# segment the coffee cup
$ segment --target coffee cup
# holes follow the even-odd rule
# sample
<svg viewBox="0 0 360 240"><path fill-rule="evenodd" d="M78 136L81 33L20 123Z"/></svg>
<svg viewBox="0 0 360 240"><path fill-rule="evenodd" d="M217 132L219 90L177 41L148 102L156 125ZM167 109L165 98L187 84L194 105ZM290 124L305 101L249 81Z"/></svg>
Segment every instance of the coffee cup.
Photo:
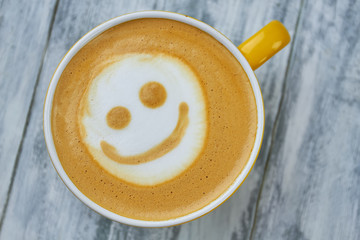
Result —
<svg viewBox="0 0 360 240"><path fill-rule="evenodd" d="M72 193L85 204L98 213L117 222L140 227L166 227L185 223L205 215L226 201L241 185L251 170L259 153L264 131L264 106L260 88L254 72L260 66L289 43L290 37L284 26L279 21L272 21L258 32L239 46L235 46L229 39L210 26L196 19L176 13L160 11L143 11L123 15L112 19L94 28L80 39L66 54L56 69L49 86L44 105L44 132L46 143L51 160L61 179ZM81 54L88 51L94 59L100 57L95 54L97 48L91 48L94 41L117 26L126 26L119 32L128 31L141 41L144 35L141 29L155 26L159 29L166 28L163 34L171 39L173 35L165 35L174 28L188 28L189 36L185 44L194 44L197 34L204 34L200 40L207 42L216 41L212 48L224 52L238 64L251 92L249 98L253 98L253 128L253 135L246 147L248 154L238 170L231 172L235 177L229 184L218 188L222 188L216 197L189 210L179 211L152 217L153 211L139 217L129 214L122 214L105 203L105 191L114 191L109 187L104 188L104 196L99 196L97 186L116 178L121 182L116 191L123 193L119 186L141 190L148 197L127 196L129 205L137 201L144 202L151 194L151 189L165 185L177 178L186 179L188 169L193 168L200 172L206 172L206 165L195 165L201 155L210 166L215 160L207 152L218 152L215 147L222 146L219 151L230 152L224 149L225 143L215 143L211 149L207 144L212 141L216 142L216 131L220 132L220 126L216 129L212 127L223 120L216 120L207 110L211 101L213 91L219 91L220 86L216 89L196 83L192 79L203 78L207 73L198 73L204 66L200 65L195 71L188 59L182 60L173 46L177 42L168 41L167 50L141 53L137 50L132 50L100 64L79 63L88 61ZM72 154L68 149L62 153L61 149L65 138L73 134L71 129L61 128L54 130L54 125L68 124L72 121L62 116L54 118L54 104L60 109L63 104L59 96L59 80L66 77L73 79L70 75L80 74L77 79L83 78L81 64L89 68L91 82L79 96L75 106L79 106L74 117L80 132L73 139L72 147L81 145L96 161L91 167L87 166L88 160L83 163L85 169L69 170L73 165L63 159ZM145 110L152 116L167 116L168 111L151 113L152 109L167 109L171 104L175 106L171 109L176 117L163 123L163 128L167 128L166 122L171 122L168 132L153 134L164 140L158 141L149 137L149 142L159 142L150 150L128 157L119 154L116 142L103 138L114 133L113 140L124 129L131 130L131 126ZM90 190L77 182L74 177L81 171L83 180L94 166L100 166L95 177L98 181L95 188ZM120 94L128 96L120 104L109 101L116 95L118 83L122 81L127 84L126 91ZM218 61L223 67L223 76L232 76L237 77L238 73L226 65L220 56L210 57L208 62ZM133 87L128 81L129 76L133 79L151 76L157 81L143 82L139 79ZM151 198L155 203L157 199L177 200L172 195L173 191L168 190L166 197L159 194ZM231 94L216 94L216 99L231 98ZM123 146L130 151L134 143L123 141ZM206 197L209 193L194 187L191 191L198 192ZM173 85L166 80L161 80L164 74L175 81ZM213 178L211 174L193 176L201 176L201 181ZM139 94L125 95L133 89L138 89ZM190 51L197 51L190 48L180 50L185 55ZM198 53L207 54L202 46ZM225 103L221 105L224 112L233 110L226 110ZM107 96L108 101L102 102L102 96ZM230 121L236 121L243 112ZM95 114L100 114L101 120L96 119ZM224 132L232 130L225 130L228 126L222 125ZM188 197L181 203L185 206ZM162 46L156 44L155 51ZM143 115L142 122L149 115ZM107 175L106 179L102 179L102 174ZM187 90L179 93L179 88ZM102 104L92 104L93 100ZM145 74L138 73L147 69ZM59 133L64 139L58 139ZM218 74L216 69L211 74ZM196 64L202 60L195 59ZM134 96L134 100L126 102ZM219 119L225 115L219 114ZM142 130L136 134L142 135ZM195 185L206 186L202 183ZM167 163L173 161L171 166Z"/></svg>

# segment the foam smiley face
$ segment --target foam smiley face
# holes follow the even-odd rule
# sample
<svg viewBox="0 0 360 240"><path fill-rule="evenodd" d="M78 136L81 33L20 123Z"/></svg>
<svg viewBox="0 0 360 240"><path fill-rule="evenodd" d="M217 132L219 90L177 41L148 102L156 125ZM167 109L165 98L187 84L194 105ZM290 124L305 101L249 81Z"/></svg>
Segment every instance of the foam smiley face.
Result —
<svg viewBox="0 0 360 240"><path fill-rule="evenodd" d="M156 185L174 178L189 167L201 152L204 146L207 130L206 101L201 87L196 75L186 63L175 57L163 54L127 54L107 65L90 83L80 102L80 112L78 121L81 138L90 153L100 166L113 175L125 181L140 185Z"/></svg>

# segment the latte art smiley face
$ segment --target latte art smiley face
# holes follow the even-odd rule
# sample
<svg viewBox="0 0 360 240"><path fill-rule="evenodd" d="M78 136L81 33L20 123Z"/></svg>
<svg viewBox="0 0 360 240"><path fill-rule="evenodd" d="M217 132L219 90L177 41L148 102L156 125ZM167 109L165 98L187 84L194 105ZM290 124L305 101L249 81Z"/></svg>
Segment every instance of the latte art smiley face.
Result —
<svg viewBox="0 0 360 240"><path fill-rule="evenodd" d="M109 211L124 217L140 220L159 221L177 218L187 215L207 206L225 192L233 183L246 166L253 150L258 125L256 101L251 83L240 63L224 45L207 33L195 27L174 20L158 18L135 19L110 28L85 44L67 64L59 79L53 98L51 113L51 129L57 155L66 174L77 188L90 200Z"/></svg>
<svg viewBox="0 0 360 240"><path fill-rule="evenodd" d="M176 127L169 137L166 138L163 142L143 153L133 156L122 156L116 152L116 148L105 141L101 141L100 145L105 155L111 159L120 163L127 164L138 164L148 162L156 159L164 155L176 147L180 142L185 133L188 123L188 105L182 101L179 106L179 118ZM149 82L142 87L139 95L140 99L145 106L153 108L159 107L165 102L166 96L166 92L163 86L156 82ZM107 122L109 126L116 129L120 129L128 125L130 118L130 113L125 107L114 107L107 115Z"/></svg>
<svg viewBox="0 0 360 240"><path fill-rule="evenodd" d="M80 102L80 114L78 120L80 128L80 135L89 152L102 168L119 178L125 181L140 185L149 186L158 184L172 179L188 168L196 159L202 150L205 143L207 128L206 103L205 98L196 75L186 63L174 57L163 54L127 54L115 60L99 73L90 83Z"/></svg>

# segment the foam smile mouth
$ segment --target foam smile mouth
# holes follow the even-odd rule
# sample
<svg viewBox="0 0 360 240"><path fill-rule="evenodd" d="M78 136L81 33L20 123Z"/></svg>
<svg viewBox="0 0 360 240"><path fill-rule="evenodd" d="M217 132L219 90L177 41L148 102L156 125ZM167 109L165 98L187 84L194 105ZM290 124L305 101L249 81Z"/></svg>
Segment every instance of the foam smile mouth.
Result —
<svg viewBox="0 0 360 240"><path fill-rule="evenodd" d="M114 146L105 141L101 141L100 145L103 152L107 157L116 162L123 164L135 165L149 162L157 159L163 156L171 151L178 146L184 136L189 123L188 113L189 109L188 105L183 101L179 106L179 112L178 121L176 126L171 134L159 144L144 152L140 154L129 156L124 156L120 154Z"/></svg>

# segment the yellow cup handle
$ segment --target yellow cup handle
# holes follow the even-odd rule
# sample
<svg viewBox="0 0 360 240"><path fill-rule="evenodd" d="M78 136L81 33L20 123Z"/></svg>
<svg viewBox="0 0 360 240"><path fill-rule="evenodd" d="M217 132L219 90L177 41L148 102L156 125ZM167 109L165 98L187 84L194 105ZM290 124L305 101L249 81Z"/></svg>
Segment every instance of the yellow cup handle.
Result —
<svg viewBox="0 0 360 240"><path fill-rule="evenodd" d="M254 71L279 51L287 45L290 41L290 36L287 30L282 23L276 20L273 20L268 24L251 37L241 44L238 48L247 60L252 68Z"/></svg>

